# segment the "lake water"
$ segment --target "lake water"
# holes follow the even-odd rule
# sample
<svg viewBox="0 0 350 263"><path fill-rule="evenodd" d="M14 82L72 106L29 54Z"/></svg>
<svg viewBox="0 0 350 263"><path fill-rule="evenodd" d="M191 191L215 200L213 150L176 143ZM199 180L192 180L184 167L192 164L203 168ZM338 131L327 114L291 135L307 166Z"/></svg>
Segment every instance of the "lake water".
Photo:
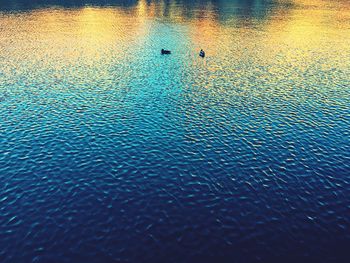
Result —
<svg viewBox="0 0 350 263"><path fill-rule="evenodd" d="M350 234L350 2L346 0L220 0L187 1L183 0L61 1L0 0L0 262L251 262L349 262ZM172 55L160 55L161 48L171 49ZM206 53L204 60L197 55L201 47Z"/></svg>

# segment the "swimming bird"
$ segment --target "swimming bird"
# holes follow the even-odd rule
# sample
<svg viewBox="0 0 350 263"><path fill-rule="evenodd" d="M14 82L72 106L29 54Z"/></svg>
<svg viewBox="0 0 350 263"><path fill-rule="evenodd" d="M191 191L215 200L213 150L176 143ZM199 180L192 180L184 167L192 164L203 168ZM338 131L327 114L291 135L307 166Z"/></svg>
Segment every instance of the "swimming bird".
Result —
<svg viewBox="0 0 350 263"><path fill-rule="evenodd" d="M171 51L169 50L161 49L161 53L162 55L167 54L171 54Z"/></svg>

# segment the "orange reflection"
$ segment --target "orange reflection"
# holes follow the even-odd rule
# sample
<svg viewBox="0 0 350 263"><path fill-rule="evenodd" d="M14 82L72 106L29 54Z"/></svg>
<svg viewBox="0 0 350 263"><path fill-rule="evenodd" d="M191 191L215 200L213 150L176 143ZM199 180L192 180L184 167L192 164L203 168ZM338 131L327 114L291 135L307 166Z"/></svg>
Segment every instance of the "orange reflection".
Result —
<svg viewBox="0 0 350 263"><path fill-rule="evenodd" d="M295 7L287 10L282 8L277 10L272 18L267 21L265 28L267 38L264 36L262 44L267 61L276 59L276 55L283 57L284 63L297 64L300 69L305 69L308 64L316 59L323 61L328 58L327 68L331 68L335 66L336 61L331 62L340 58L340 54L334 53L340 50L347 51L350 40L350 31L349 22L344 21L350 21L350 6L340 2L334 2L318 0L307 1L305 0L294 0L293 3ZM347 66L343 63L336 63L339 67ZM337 49L330 45L330 42L337 45ZM320 53L327 57L320 58Z"/></svg>

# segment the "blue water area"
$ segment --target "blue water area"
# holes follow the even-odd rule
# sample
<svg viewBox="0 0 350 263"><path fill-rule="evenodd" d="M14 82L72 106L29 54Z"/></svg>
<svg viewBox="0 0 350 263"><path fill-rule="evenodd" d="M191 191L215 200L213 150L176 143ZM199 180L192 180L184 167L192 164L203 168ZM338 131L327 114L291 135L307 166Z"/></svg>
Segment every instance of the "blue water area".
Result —
<svg viewBox="0 0 350 263"><path fill-rule="evenodd" d="M350 262L350 3L344 0L259 0L212 1L150 0L118 1L0 0L0 263L49 262L187 262L192 263L215 262ZM161 48L172 50L172 55L160 55ZM202 48L206 51L205 59L197 56Z"/></svg>

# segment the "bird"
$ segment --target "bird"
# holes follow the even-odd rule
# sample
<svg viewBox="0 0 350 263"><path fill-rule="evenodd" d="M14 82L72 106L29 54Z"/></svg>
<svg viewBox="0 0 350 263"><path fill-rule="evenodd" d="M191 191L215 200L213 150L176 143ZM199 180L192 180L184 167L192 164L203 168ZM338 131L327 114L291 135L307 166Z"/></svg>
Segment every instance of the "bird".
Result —
<svg viewBox="0 0 350 263"><path fill-rule="evenodd" d="M171 51L169 50L161 49L161 53L162 55L167 54L171 54Z"/></svg>

